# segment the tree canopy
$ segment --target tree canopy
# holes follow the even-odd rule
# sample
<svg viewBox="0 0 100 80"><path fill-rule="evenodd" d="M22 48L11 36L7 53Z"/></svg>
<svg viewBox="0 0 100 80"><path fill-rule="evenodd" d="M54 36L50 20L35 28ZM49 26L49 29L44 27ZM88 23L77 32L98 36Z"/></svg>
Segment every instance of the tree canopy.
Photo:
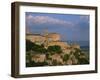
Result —
<svg viewBox="0 0 100 80"><path fill-rule="evenodd" d="M61 53L62 51L61 47L57 45L53 45L55 46L49 46L48 49L49 52Z"/></svg>

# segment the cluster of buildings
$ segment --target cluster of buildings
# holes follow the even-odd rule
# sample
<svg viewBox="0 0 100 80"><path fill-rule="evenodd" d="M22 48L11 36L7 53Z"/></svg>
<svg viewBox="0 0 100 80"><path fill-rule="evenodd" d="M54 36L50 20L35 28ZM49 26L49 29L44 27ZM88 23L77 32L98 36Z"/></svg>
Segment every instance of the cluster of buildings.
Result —
<svg viewBox="0 0 100 80"><path fill-rule="evenodd" d="M43 44L45 48L48 48L48 46L59 45L61 48L63 52L61 55L57 54L52 55L51 58L53 60L55 60L62 63L63 64L64 64L63 59L60 57L63 56L66 54L71 54L69 53L75 49L73 48L80 48L80 46L76 44L72 45L70 45L66 42L61 41L61 36L59 34L55 33L50 33L46 32L46 33L42 35L40 34L26 34L26 39L31 41L32 42L33 42L39 45ZM46 59L46 55L44 54L33 54L32 60L36 62L44 62ZM48 63L52 64L52 61L48 60L47 59ZM68 63L69 64L73 63L69 60Z"/></svg>
<svg viewBox="0 0 100 80"><path fill-rule="evenodd" d="M26 34L26 39L31 41L32 42L33 42L39 45L44 44L45 48L47 48L49 46L57 45L61 46L62 50L65 50L71 48L71 47L76 48L80 48L80 46L76 44L70 45L66 42L61 41L61 36L59 34L55 33L47 33L43 35L39 34Z"/></svg>

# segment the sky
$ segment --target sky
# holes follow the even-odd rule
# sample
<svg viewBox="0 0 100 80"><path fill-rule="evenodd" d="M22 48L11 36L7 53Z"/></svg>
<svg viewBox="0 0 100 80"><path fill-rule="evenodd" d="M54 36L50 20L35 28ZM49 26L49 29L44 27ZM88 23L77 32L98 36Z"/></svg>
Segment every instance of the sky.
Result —
<svg viewBox="0 0 100 80"><path fill-rule="evenodd" d="M26 33L32 33L41 34L45 31L43 30L48 30L49 33L57 33L61 35L61 40L64 41L69 41L67 40L76 41L89 41L89 15L84 15L68 14L62 14L46 13L37 13L31 12L27 12L25 13L26 21Z"/></svg>

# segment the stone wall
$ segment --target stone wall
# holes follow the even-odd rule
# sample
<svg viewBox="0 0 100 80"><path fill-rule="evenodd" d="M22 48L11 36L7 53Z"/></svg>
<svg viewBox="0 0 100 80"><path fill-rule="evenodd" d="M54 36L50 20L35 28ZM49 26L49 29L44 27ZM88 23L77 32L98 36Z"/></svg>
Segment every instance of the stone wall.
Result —
<svg viewBox="0 0 100 80"><path fill-rule="evenodd" d="M47 37L43 35L37 34L26 34L26 39L27 39L33 42L44 42L47 38L49 42L50 41L56 41L60 40L60 35L56 33L50 33L52 34L48 34Z"/></svg>

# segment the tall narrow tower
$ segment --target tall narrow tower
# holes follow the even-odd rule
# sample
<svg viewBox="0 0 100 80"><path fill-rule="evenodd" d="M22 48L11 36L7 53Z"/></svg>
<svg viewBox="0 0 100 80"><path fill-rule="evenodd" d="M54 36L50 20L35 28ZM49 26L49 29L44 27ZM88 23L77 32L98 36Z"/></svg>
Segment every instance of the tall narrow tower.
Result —
<svg viewBox="0 0 100 80"><path fill-rule="evenodd" d="M45 38L44 45L46 49L48 47L49 39L48 34L49 36L48 30L46 28L44 31L44 36Z"/></svg>

